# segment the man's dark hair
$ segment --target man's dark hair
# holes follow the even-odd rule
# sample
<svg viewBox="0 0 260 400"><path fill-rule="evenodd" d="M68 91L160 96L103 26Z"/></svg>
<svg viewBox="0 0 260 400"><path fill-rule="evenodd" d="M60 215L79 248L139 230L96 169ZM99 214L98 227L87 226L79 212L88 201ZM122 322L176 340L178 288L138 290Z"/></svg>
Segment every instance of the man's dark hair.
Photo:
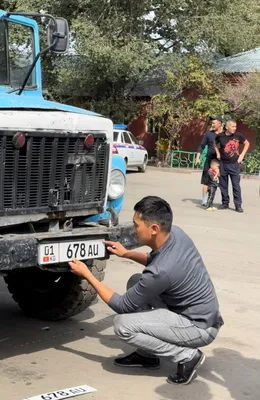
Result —
<svg viewBox="0 0 260 400"><path fill-rule="evenodd" d="M134 206L134 211L140 214L141 221L149 222L153 222L159 225L162 231L168 233L171 231L173 220L173 215L172 210L170 206L166 201L159 197L155 196L146 196Z"/></svg>

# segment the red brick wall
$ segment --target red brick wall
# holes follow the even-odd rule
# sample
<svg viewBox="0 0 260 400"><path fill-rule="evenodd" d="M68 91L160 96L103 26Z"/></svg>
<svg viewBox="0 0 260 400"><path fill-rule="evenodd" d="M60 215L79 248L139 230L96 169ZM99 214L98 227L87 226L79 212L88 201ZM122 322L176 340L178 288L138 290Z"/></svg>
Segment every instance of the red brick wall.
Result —
<svg viewBox="0 0 260 400"><path fill-rule="evenodd" d="M147 132L147 120L146 116L142 115L141 115L129 125L129 130L137 137L142 141L144 142L144 146L147 150L148 151L149 157L155 156L156 152L156 143L158 136L159 135Z"/></svg>
<svg viewBox="0 0 260 400"><path fill-rule="evenodd" d="M207 129L207 125L205 120L198 120L200 119L192 121L187 127L183 128L183 129L180 135L180 148L186 151L192 151L190 152L196 151L201 141L203 136Z"/></svg>
<svg viewBox="0 0 260 400"><path fill-rule="evenodd" d="M194 120L189 126L184 128L181 133L181 149L188 151L196 151L201 141L203 136L207 129L206 121L200 120ZM241 133L248 141L249 139L250 145L249 152L252 151L255 146L256 136L256 132L241 122L238 121L238 126L237 131Z"/></svg>
<svg viewBox="0 0 260 400"><path fill-rule="evenodd" d="M181 133L180 141L181 149L186 151L190 151L192 152L196 151L201 141L203 136L207 129L207 126L205 120L194 120L191 124L183 129ZM129 126L129 130L137 137L144 142L144 146L147 150L150 157L155 155L155 151L156 143L158 136L157 134L146 132L146 116L140 116ZM256 137L256 132L241 122L238 122L238 131L244 135L246 139L250 141L250 146L249 151L252 151L255 145Z"/></svg>
<svg viewBox="0 0 260 400"><path fill-rule="evenodd" d="M254 149L256 141L256 131L253 130L241 122L238 122L238 126L237 131L242 134L243 134L244 137L250 142L250 146L249 151L250 152Z"/></svg>
<svg viewBox="0 0 260 400"><path fill-rule="evenodd" d="M196 151L201 141L203 136L207 129L207 124L206 120L195 120L182 130L180 137L180 145L182 150L189 151ZM144 145L147 149L150 156L155 155L155 144L159 135L147 132L146 117L145 115L141 115L134 121L133 121L129 127L130 131L137 137L144 141ZM238 131L244 135L246 139L250 141L250 152L254 148L256 139L256 132L241 122L238 122ZM198 93L193 90L187 90L183 95L188 99L193 99L197 97ZM235 85L237 77L241 77L238 75L228 74L230 75L225 75L225 79L229 81Z"/></svg>

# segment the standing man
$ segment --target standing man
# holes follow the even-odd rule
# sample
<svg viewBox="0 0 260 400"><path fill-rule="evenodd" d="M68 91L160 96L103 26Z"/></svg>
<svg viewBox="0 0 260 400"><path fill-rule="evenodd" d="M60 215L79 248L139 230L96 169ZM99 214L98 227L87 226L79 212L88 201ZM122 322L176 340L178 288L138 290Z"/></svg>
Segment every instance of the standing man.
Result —
<svg viewBox="0 0 260 400"><path fill-rule="evenodd" d="M216 158L216 154L214 146L215 137L222 132L222 119L219 117L210 117L212 122L211 129L206 132L198 149L197 154L196 161L196 165L200 164L200 157L203 150L208 145L208 149L204 166L201 179L201 184L203 185L202 194L202 206L206 206L207 202L208 180L208 171L210 168L210 163L212 159Z"/></svg>
<svg viewBox="0 0 260 400"><path fill-rule="evenodd" d="M214 287L199 252L190 238L182 229L176 226L172 227L173 217L170 205L164 200L155 196L148 196L137 203L134 208L135 212L133 219L135 232L141 245L148 245L153 251L149 254L126 250L119 242L106 242L109 251L117 256L130 259L146 267L142 274L136 274L128 281L127 292L123 295L119 295L96 279L84 263L74 260L69 263L72 271L88 280L103 300L118 314L114 320L114 330L117 337L136 348L135 352L127 356L115 359L115 364L120 367L140 367L150 369L156 369L160 367L159 357L171 357L174 362L178 363L177 372L173 371L168 377L167 382L185 386L195 378L197 370L205 360L205 356L199 348L210 344L216 337L223 322L219 312L219 306Z"/></svg>
<svg viewBox="0 0 260 400"><path fill-rule="evenodd" d="M241 134L236 132L237 128L237 123L233 119L226 122L226 130L215 138L215 149L217 157L221 161L220 166L220 180L219 184L222 197L222 205L218 208L222 210L229 208L228 180L230 175L232 185L235 208L237 212L243 213L240 180L240 166L250 145L249 141L244 138ZM239 149L240 145L244 145L243 150L239 156Z"/></svg>

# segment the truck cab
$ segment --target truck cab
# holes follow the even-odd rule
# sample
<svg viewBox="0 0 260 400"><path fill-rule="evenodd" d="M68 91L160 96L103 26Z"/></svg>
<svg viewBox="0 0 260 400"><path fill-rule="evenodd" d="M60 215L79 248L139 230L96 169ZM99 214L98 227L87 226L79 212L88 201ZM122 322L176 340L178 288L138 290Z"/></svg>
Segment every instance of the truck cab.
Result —
<svg viewBox="0 0 260 400"><path fill-rule="evenodd" d="M120 240L127 248L135 248L137 243L130 223L119 225L119 214L123 203L126 180L125 175L126 171L125 164L121 157L112 154L113 134L113 124L111 120L93 112L43 99L41 72L41 58L47 51L66 52L68 45L68 25L65 20L47 15L36 14L10 13L0 10L0 272L3 276L14 299L26 314L34 317L52 320L67 318L82 311L92 303L96 296L95 292L86 281L71 274L68 267L68 261L74 257L85 261L99 280L104 279L104 271L109 255L103 243L104 239ZM46 49L40 50L37 18L43 18L50 20L48 30L49 43Z"/></svg>

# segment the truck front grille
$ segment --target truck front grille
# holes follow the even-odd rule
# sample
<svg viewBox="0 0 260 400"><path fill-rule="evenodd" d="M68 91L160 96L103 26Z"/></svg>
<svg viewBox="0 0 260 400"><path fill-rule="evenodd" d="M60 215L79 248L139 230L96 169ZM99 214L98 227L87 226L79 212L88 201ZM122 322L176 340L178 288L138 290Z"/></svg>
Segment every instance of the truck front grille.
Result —
<svg viewBox="0 0 260 400"><path fill-rule="evenodd" d="M84 141L86 134L75 135L69 134L54 134L38 132L26 133L26 141L24 146L19 150L14 147L13 142L14 132L6 132L0 131L0 215L8 215L38 213L47 213L55 211L82 210L86 208L102 207L105 200L109 153L109 146L106 142L106 137L104 133L94 134L94 145L89 149L84 148Z"/></svg>

